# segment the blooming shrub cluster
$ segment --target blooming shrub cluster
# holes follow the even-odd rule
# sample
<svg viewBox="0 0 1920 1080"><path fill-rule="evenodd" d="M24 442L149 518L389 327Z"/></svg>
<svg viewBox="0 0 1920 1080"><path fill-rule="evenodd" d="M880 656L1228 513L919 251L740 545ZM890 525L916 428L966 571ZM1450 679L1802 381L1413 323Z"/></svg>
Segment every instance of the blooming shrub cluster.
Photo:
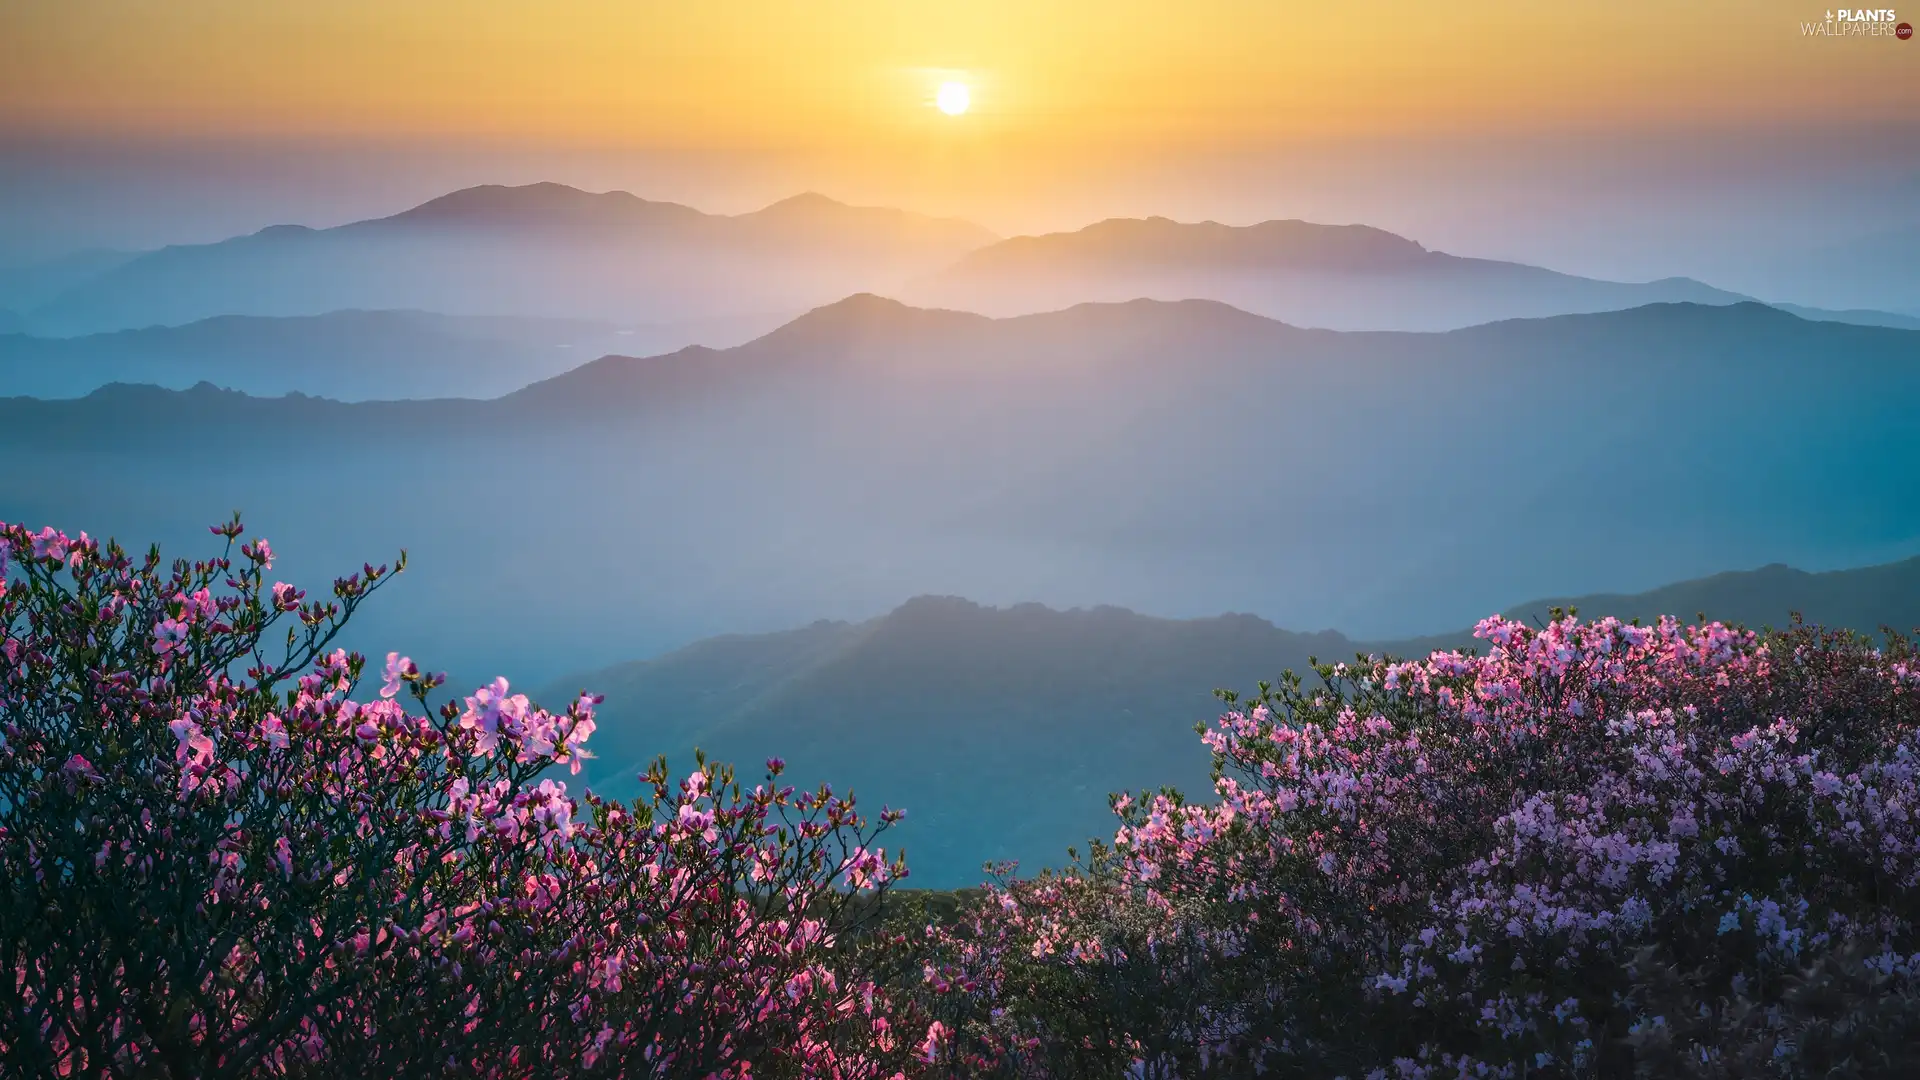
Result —
<svg viewBox="0 0 1920 1080"><path fill-rule="evenodd" d="M1121 827L1074 875L997 887L938 935L949 966L926 976L995 1069L1011 1075L1593 1076L1920 1075L1920 657L1896 634L1887 647L1798 627L1768 639L1719 625L1583 623L1569 616L1537 629L1493 618L1477 628L1487 653L1320 667L1314 685L1292 677L1201 730L1216 760L1215 800L1191 804L1170 790L1114 800Z"/></svg>
<svg viewBox="0 0 1920 1080"><path fill-rule="evenodd" d="M367 566L318 601L267 577L274 553L233 523L220 557L167 567L86 538L0 525L0 1076L785 1076L857 1080L916 1077L1779 1077L1920 1075L1920 651L1890 631L1883 643L1801 627L1763 637L1716 624L1484 621L1485 652L1315 667L1313 682L1291 676L1199 730L1216 763L1213 798L1191 803L1172 789L1114 797L1118 831L1067 873L998 880L943 910L888 900L905 867L875 843L898 812L868 824L849 798L779 786L780 761L751 789L702 757L679 779L655 762L651 797L621 805L567 790L595 724L592 695L547 712L499 681L433 706L443 679L389 654L376 690L362 660L332 646L347 618L398 569Z"/></svg>
<svg viewBox="0 0 1920 1080"><path fill-rule="evenodd" d="M10 1076L893 1076L925 1050L889 1026L885 996L841 943L905 867L873 843L897 813L869 825L848 798L778 786L779 762L750 790L705 761L676 781L656 762L652 797L628 805L572 797L563 781L594 729L592 696L547 712L499 680L460 700L428 704L442 679L389 655L378 692L358 698L365 665L331 645L352 612L400 568L365 567L319 600L267 577L274 555L265 540L242 544L239 522L214 529L227 545L219 557L167 566L91 539L0 524L0 1063Z"/></svg>

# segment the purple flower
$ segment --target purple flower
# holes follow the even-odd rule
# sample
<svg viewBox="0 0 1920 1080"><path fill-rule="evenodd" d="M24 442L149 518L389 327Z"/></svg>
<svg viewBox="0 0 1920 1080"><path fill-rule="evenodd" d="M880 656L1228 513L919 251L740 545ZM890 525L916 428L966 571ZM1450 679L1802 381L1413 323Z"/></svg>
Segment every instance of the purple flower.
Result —
<svg viewBox="0 0 1920 1080"><path fill-rule="evenodd" d="M183 650L188 636L188 627L186 623L175 619L166 619L156 624L153 632L154 650L159 656L167 656L177 651Z"/></svg>
<svg viewBox="0 0 1920 1080"><path fill-rule="evenodd" d="M397 652L388 652L383 676L384 680L379 696L386 699L391 699L401 692L407 679L416 674L417 670L409 658L400 656Z"/></svg>

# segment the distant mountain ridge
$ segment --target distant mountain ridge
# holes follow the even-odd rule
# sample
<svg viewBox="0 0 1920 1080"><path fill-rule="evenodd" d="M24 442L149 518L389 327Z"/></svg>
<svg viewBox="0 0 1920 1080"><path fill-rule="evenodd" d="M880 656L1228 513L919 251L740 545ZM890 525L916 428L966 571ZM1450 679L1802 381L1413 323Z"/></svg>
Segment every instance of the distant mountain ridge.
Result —
<svg viewBox="0 0 1920 1080"><path fill-rule="evenodd" d="M1372 226L1319 224L1295 219L1270 220L1247 226L1231 226L1211 221L1184 223L1157 216L1142 219L1122 218L1107 219L1073 232L1009 238L965 256L948 273L1008 272L1059 261L1077 261L1104 267L1119 259L1134 265L1270 268L1281 267L1316 270L1391 271L1415 268L1440 256L1412 240Z"/></svg>
<svg viewBox="0 0 1920 1080"><path fill-rule="evenodd" d="M620 191L591 193L553 182L518 186L484 185L449 193L393 215L321 229L286 224L212 244L176 246L142 254L77 282L28 312L30 325L44 334L65 335L183 323L224 314L305 315L350 308L417 308L458 315L500 314L591 319L629 324L795 312L863 288L881 288L934 269L996 237L976 224L882 208L856 207L810 193L740 216L717 215Z"/></svg>
<svg viewBox="0 0 1920 1080"><path fill-rule="evenodd" d="M343 230L370 231L398 225L435 227L528 228L576 227L594 230L607 229L730 244L747 244L806 233L853 242L881 243L890 238L913 236L963 251L998 239L990 231L961 219L933 217L891 208L850 205L812 191L789 197L755 211L734 215L711 214L682 204L645 199L624 190L593 193L550 181L520 186L480 185L449 193L388 217L365 220L338 227Z"/></svg>
<svg viewBox="0 0 1920 1080"><path fill-rule="evenodd" d="M61 293L102 275L138 257L142 253L136 252L90 249L25 265L0 268L0 308L11 311L17 327L26 326L24 313L41 306L58 297Z"/></svg>
<svg viewBox="0 0 1920 1080"><path fill-rule="evenodd" d="M785 756L806 782L828 779L865 797L909 806L914 824L901 832L918 866L917 885L970 884L983 860L1017 857L1031 868L1060 862L1066 846L1111 829L1103 798L1108 792L1174 783L1193 796L1207 793L1207 758L1191 727L1217 714L1216 688L1248 693L1289 669L1305 674L1310 657L1333 663L1362 654L1422 656L1437 648L1483 647L1467 627L1447 635L1393 642L1356 642L1336 632L1296 633L1250 615L1164 620L1112 607L1060 611L1033 603L995 609L952 597L922 596L864 622L822 621L792 631L705 639L651 661L633 662L558 680L535 696L560 701L585 688L606 696L585 781L602 794L632 795L634 774L659 752L684 769L695 744L753 778L765 756ZM1550 606L1578 606L1583 617L1657 618L1661 613L1783 628L1796 610L1820 626L1920 627L1920 556L1893 564L1815 574L1776 565L1673 584L1647 593L1546 599L1511 608L1512 618L1544 618Z"/></svg>
<svg viewBox="0 0 1920 1080"><path fill-rule="evenodd" d="M705 634L866 611L922 593L1185 613L1243 609L1380 637L1464 623L1488 598L1683 579L1729 564L1862 565L1920 545L1920 456L1911 419L1920 409L1920 332L1804 320L1762 305L1665 305L1422 333L1303 330L1208 301L1136 301L1006 319L910 308L870 295L827 306L743 347L600 360L499 399L354 403L125 387L71 401L0 400L0 518L187 543L238 506L268 535L300 535L325 573L407 545L417 561L402 590L426 590L368 617L369 648L432 640L446 668L535 677L648 653ZM465 613L473 581L515 610L511 631Z"/></svg>
<svg viewBox="0 0 1920 1080"><path fill-rule="evenodd" d="M461 315L500 314L638 324L755 320L761 327L856 291L880 292L923 306L959 308L997 316L1055 310L1088 301L1212 299L1300 326L1340 329L1443 330L1510 318L1617 310L1658 302L1733 303L1751 298L1680 277L1639 283L1600 281L1517 263L1456 257L1379 228L1278 219L1245 226L1155 218L1103 220L1076 231L1004 239L967 221L843 203L811 191L730 217L620 191L592 192L547 182L466 187L390 215L324 228L280 224L216 243L175 246L147 253L87 252L35 266L0 271L0 308L13 311L0 328L54 337L187 323L221 315L303 316L344 309L412 308ZM1874 310L1830 311L1783 305L1808 318L1913 328L1916 319Z"/></svg>
<svg viewBox="0 0 1920 1080"><path fill-rule="evenodd" d="M1156 347L1205 353L1210 350L1251 348L1339 353L1343 346L1390 349L1419 342L1445 346L1451 355L1485 346L1549 348L1577 341L1588 347L1614 347L1630 339L1715 346L1722 332L1757 332L1764 326L1789 335L1819 334L1828 320L1807 319L1752 300L1726 304L1658 303L1627 310L1509 319L1440 332L1333 331L1299 326L1210 299L1085 302L1065 309L995 317L964 310L919 307L864 292L812 310L723 355L697 347L661 357L609 355L509 394L503 401L521 405L569 402L586 411L619 407L628 397L670 384L682 389L739 387L744 381L793 371L796 358L806 356L813 372L887 369L901 363L916 349L930 349L944 357L980 349L1002 349L1009 334L1021 338L1030 357L1039 363L1055 348L1055 364L1075 369L1074 354L1104 350L1147 351ZM1872 324L1843 324L1872 340L1920 344L1920 339Z"/></svg>
<svg viewBox="0 0 1920 1080"><path fill-rule="evenodd" d="M575 365L580 354L592 355L621 341L613 326L582 321L447 316L415 311L346 311L295 317L220 316L181 326L118 331L75 338L46 338L0 334L0 394L74 399L110 383L149 383L177 390L209 381L262 397L298 392L346 400L496 394Z"/></svg>
<svg viewBox="0 0 1920 1080"><path fill-rule="evenodd" d="M1111 302L1139 297L1166 300L1208 298L1296 325L1343 330L1448 330L1499 320L1625 309L1656 303L1732 304L1754 299L1678 276L1642 283L1601 281L1519 263L1453 256L1372 226L1319 224L1289 218L1241 226L1154 218L1108 219L1075 231L1009 238L970 253L951 266L912 283L898 295L914 303L962 308L998 316L1032 313L1084 302ZM1798 307L1804 316L1903 327L1907 319L1878 312L1829 313Z"/></svg>
<svg viewBox="0 0 1920 1080"><path fill-rule="evenodd" d="M110 383L149 384L182 391L204 381L262 398L293 392L348 401L440 397L487 398L502 395L616 350L669 350L701 338L720 347L738 344L767 329L762 318L626 327L588 320L497 315L452 316L417 310L345 310L306 316L220 315L179 326L158 326L63 338L39 337L0 330L0 395L76 399Z"/></svg>
<svg viewBox="0 0 1920 1080"><path fill-rule="evenodd" d="M1920 329L1920 315L1910 315L1893 312L1860 308L1833 310L1776 302L1772 306L1804 318L1817 321L1831 321L1905 329Z"/></svg>
<svg viewBox="0 0 1920 1080"><path fill-rule="evenodd" d="M519 186L488 184L457 190L389 216L353 222L340 229L367 231L399 225L505 227L541 227L577 225L590 227L667 228L692 226L712 217L691 207L671 202L648 200L622 190L594 193L548 181Z"/></svg>
<svg viewBox="0 0 1920 1080"><path fill-rule="evenodd" d="M762 316L624 327L589 320L498 315L448 316L426 311L344 310L309 316L217 316L181 326L159 326L66 338L44 338L12 331L0 320L0 395L72 399L114 381L183 390L203 381L260 397L295 392L349 401L430 397L490 398L508 394L525 403L593 379L608 380L602 391L614 390L622 380L644 382L676 368L697 382L713 373L694 373L712 352L753 342L759 352L863 341L990 338L995 320L969 312L917 308L871 294L857 294L790 320ZM1101 333L1098 323L1151 311L1142 332L1191 335L1196 344L1230 326L1282 335L1296 328L1207 299L1165 303L1145 300L1018 317L1055 325L1053 336L1070 346L1076 333ZM1769 304L1806 320L1898 325L1898 317L1876 312L1825 312ZM690 340L702 344L680 352Z"/></svg>
<svg viewBox="0 0 1920 1080"><path fill-rule="evenodd" d="M1649 623L1664 614L1690 621L1705 613L1707 618L1754 629L1785 628L1796 613L1808 623L1876 635L1886 626L1899 633L1920 632L1920 556L1895 562L1851 569L1811 572L1776 563L1745 571L1728 571L1633 594L1610 593L1544 598L1506 609L1505 616L1537 624L1547 619L1552 608L1577 611L1583 620L1608 616ZM1472 641L1470 632L1464 631L1379 644L1374 648L1409 655L1465 646Z"/></svg>
<svg viewBox="0 0 1920 1080"><path fill-rule="evenodd" d="M661 658L558 681L539 694L556 700L586 687L608 696L584 781L594 790L621 797L633 793L632 774L658 752L685 771L696 743L714 759L738 763L744 780L758 779L758 763L775 754L787 760L797 783L828 781L856 792L871 811L885 802L909 807L911 824L896 838L913 856L916 885L943 887L977 883L982 860L1016 857L1031 869L1060 860L1065 847L1101 830L1108 790L1165 783L1204 786L1207 768L1191 725L1208 714L1211 689L1262 672L1274 659L1340 654L1348 643L1337 634L1294 635L1248 615L1184 621L1147 618L1118 608L1061 611L1030 603L996 610L953 597L922 596L866 623L824 622L780 634L708 639Z"/></svg>

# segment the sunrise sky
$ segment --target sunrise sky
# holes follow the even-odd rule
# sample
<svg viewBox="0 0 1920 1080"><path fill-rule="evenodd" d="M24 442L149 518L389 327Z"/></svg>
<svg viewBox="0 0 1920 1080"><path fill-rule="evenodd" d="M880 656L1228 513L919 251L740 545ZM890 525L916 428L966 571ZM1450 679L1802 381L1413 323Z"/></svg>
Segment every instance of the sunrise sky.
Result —
<svg viewBox="0 0 1920 1080"><path fill-rule="evenodd" d="M1488 233L1488 222L1530 217L1584 270L1614 269L1605 231L1570 220L1585 187L1602 188L1650 222L1711 216L1725 232L1739 212L1777 215L1818 196L1880 201L1877 214L1911 222L1920 179L1920 41L1807 39L1798 26L1827 12L1802 0L1305 4L1279 0L963 0L724 0L714 3L293 0L23 0L0 7L0 153L0 248L52 247L51 230L84 225L82 243L133 244L198 239L284 219L327 225L466 183L555 179L738 212L803 189L973 218L1004 233L1071 227L1116 212L1243 220L1286 215L1373 221L1456 246L1474 235L1489 254L1527 246L1527 230ZM968 84L972 108L952 118L931 107L937 86L951 79ZM143 218L123 205L132 190L174 210ZM1833 211L1864 230L1875 220L1856 204ZM1764 198L1736 181L1766 174Z"/></svg>

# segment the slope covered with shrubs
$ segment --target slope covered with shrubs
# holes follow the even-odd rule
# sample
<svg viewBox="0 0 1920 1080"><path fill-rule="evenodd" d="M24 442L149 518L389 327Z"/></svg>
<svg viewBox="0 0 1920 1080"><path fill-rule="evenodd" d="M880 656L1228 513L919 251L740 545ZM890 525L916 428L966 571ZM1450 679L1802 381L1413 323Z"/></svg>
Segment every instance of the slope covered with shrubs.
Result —
<svg viewBox="0 0 1920 1080"><path fill-rule="evenodd" d="M0 1029L0 1069L13 1076L367 1076L748 1075L750 1070L871 1074L912 1050L889 1033L875 986L832 949L898 869L872 841L894 815L869 826L846 798L779 786L777 761L763 784L737 784L728 769L700 764L675 783L657 763L648 795L624 805L577 799L547 771L576 763L593 728L590 696L548 713L500 681L431 708L439 679L392 655L376 692L361 697L363 660L328 647L342 624L393 572L381 566L335 582L327 601L267 578L273 555L266 541L241 544L234 524L218 557L168 566L86 538L5 526L0 556L8 584L0 608L0 970L7 973Z"/></svg>
<svg viewBox="0 0 1920 1080"><path fill-rule="evenodd" d="M1911 1075L1920 1038L1920 820L1920 660L1910 639L1869 640L1799 626L1764 638L1717 624L1484 621L1482 651L1324 667L1237 701L1201 735L1215 762L1213 792L1117 795L1115 832L1067 873L1015 878L931 906L889 895L906 868L875 843L895 812L868 825L849 796L779 787L779 761L752 787L704 760L678 779L654 765L642 797L624 805L576 795L562 782L594 731L591 695L550 713L498 682L436 705L439 679L392 655L378 683L331 639L389 572L369 566L318 602L269 577L272 550L230 526L220 556L166 567L85 538L4 526L0 628L0 1071L23 1076L483 1075L496 1076L1518 1077Z"/></svg>
<svg viewBox="0 0 1920 1080"><path fill-rule="evenodd" d="M1320 1076L1910 1075L1920 1020L1911 980L1920 964L1915 726L1920 720L1920 662L1906 639L1884 648L1800 627L1765 640L1723 626L1635 625L1564 617L1538 630L1492 618L1479 627L1487 653L1326 667L1312 686L1291 678L1203 731L1219 773L1213 800L1189 803L1170 791L1114 800L1122 824L1081 874L1013 885L965 919L948 963L988 987L1065 985L1043 1000L1075 1003L1028 1019L1010 999L1000 1016L961 1025L991 1047L1035 1046L1061 1061L1085 1061L1084 1029L1120 1021L1125 1037L1090 1075L1110 1075L1133 1060L1150 1075L1265 1074Z"/></svg>

